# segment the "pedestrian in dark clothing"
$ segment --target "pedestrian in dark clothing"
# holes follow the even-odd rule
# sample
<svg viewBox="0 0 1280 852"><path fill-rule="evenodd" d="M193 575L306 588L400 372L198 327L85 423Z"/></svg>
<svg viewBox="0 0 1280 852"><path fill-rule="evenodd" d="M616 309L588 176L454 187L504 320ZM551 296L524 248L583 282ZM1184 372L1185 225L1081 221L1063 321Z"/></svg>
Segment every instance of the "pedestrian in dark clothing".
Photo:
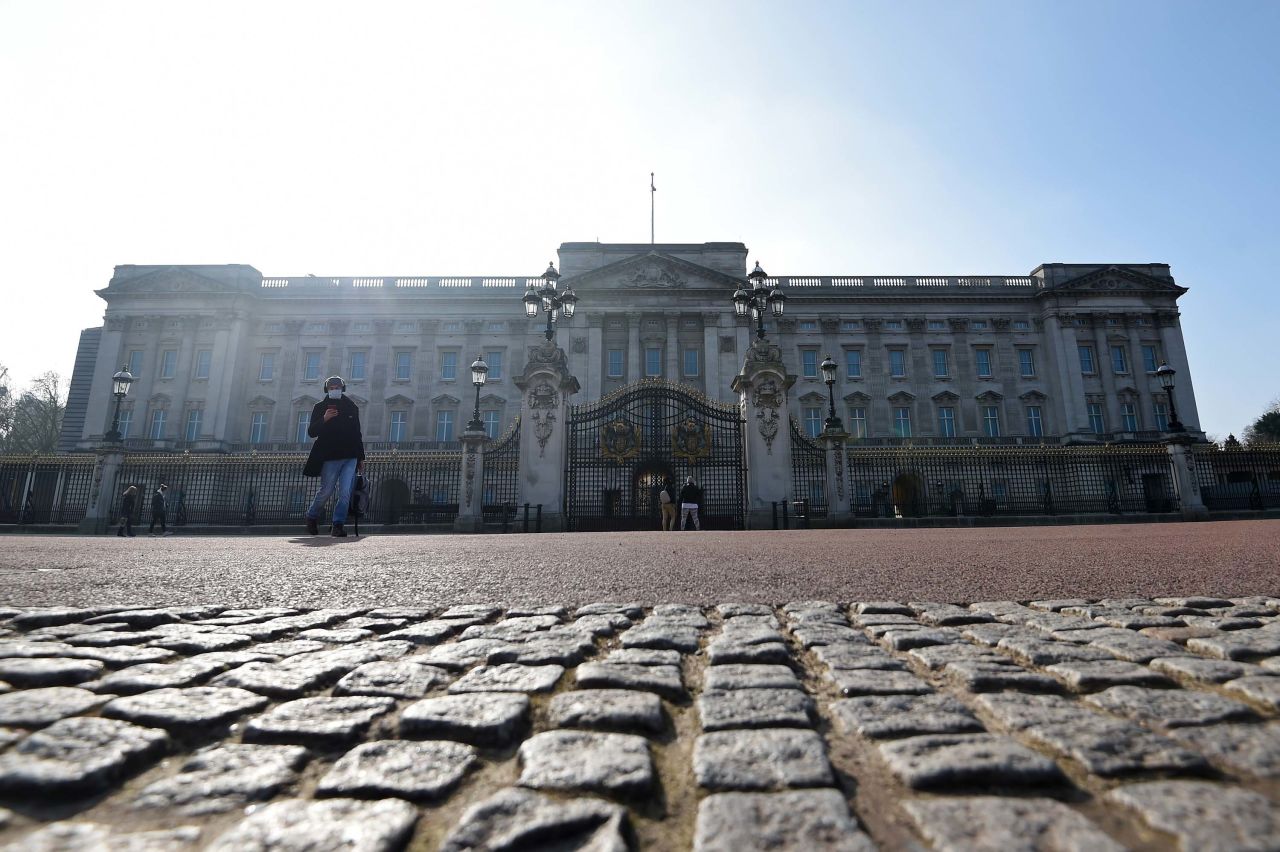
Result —
<svg viewBox="0 0 1280 852"><path fill-rule="evenodd" d="M703 498L702 490L695 484L693 477L688 477L686 483L681 489L679 498L681 506L681 517L679 530L684 531L687 527L687 522L691 517L695 530L700 530L700 523L698 511Z"/></svg>
<svg viewBox="0 0 1280 852"><path fill-rule="evenodd" d="M321 487L306 513L306 530L313 535L318 534L318 519L326 501L336 491L337 495L333 509L331 535L335 537L346 537L345 524L356 475L363 470L364 451L358 407L344 392L346 385L341 377L333 376L325 380L326 398L313 407L308 432L315 440L303 472L304 476L321 478Z"/></svg>
<svg viewBox="0 0 1280 852"><path fill-rule="evenodd" d="M167 531L166 520L166 500L167 484L161 483L152 497L151 506L151 519L149 529L149 534L154 536L156 523L158 520L161 528L161 534L166 536L171 534Z"/></svg>
<svg viewBox="0 0 1280 852"><path fill-rule="evenodd" d="M137 486L130 485L122 494L121 511L122 515L117 535L121 537L130 536L135 536L133 529L133 516L136 508L138 493Z"/></svg>

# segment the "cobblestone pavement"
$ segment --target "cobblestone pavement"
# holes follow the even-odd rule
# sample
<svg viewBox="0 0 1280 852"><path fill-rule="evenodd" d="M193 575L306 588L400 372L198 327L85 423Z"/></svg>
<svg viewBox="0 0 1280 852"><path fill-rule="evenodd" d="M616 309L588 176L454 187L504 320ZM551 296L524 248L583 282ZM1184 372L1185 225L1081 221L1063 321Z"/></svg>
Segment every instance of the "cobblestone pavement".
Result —
<svg viewBox="0 0 1280 852"><path fill-rule="evenodd" d="M0 612L0 844L11 849L612 850L945 850L1280 849L1280 597L1177 597L974 602L872 601L715 605L597 603L579 607L468 604L430 609L8 608Z"/></svg>

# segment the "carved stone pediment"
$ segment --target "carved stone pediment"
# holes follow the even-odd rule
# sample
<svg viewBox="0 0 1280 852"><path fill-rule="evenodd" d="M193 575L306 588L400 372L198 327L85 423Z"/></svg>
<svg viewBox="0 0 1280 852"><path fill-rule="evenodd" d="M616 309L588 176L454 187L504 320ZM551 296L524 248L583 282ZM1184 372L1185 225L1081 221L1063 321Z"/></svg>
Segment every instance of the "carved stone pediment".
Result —
<svg viewBox="0 0 1280 852"><path fill-rule="evenodd" d="M1182 294L1188 290L1177 285L1170 279L1161 279L1130 269L1111 264L1062 283L1051 289L1058 290L1110 293L1120 292Z"/></svg>
<svg viewBox="0 0 1280 852"><path fill-rule="evenodd" d="M406 406L413 405L415 401L411 398L405 395L397 393L385 399L385 404L389 406Z"/></svg>
<svg viewBox="0 0 1280 852"><path fill-rule="evenodd" d="M298 406L314 406L320 399L307 394L303 394L291 400L291 404Z"/></svg>
<svg viewBox="0 0 1280 852"><path fill-rule="evenodd" d="M959 401L959 396L955 393L949 390L945 390L933 395L931 399L939 403L954 403Z"/></svg>
<svg viewBox="0 0 1280 852"><path fill-rule="evenodd" d="M980 402L989 403L995 403L1003 400L1003 396L997 392L990 390L988 390L976 396L975 399Z"/></svg>
<svg viewBox="0 0 1280 852"><path fill-rule="evenodd" d="M817 392L811 391L799 397L799 402L811 405L825 402L828 398L824 395Z"/></svg>
<svg viewBox="0 0 1280 852"><path fill-rule="evenodd" d="M272 398L267 397L263 395L259 395L249 400L248 405L251 408L263 408L275 406L276 401Z"/></svg>
<svg viewBox="0 0 1280 852"><path fill-rule="evenodd" d="M368 399L349 392L343 394L359 407L367 406L369 401Z"/></svg>
<svg viewBox="0 0 1280 852"><path fill-rule="evenodd" d="M906 404L914 401L916 397L912 394L906 391L899 391L892 394L887 397L888 401L902 404Z"/></svg>
<svg viewBox="0 0 1280 852"><path fill-rule="evenodd" d="M507 400L503 397L493 394L485 394L480 397L480 404L483 406L504 406L507 404Z"/></svg>
<svg viewBox="0 0 1280 852"><path fill-rule="evenodd" d="M441 394L431 399L430 402L434 405L440 406L443 405L451 405L455 406L460 403L460 399L448 394Z"/></svg>
<svg viewBox="0 0 1280 852"><path fill-rule="evenodd" d="M737 288L745 285L745 281L676 257L655 251L650 251L603 266L563 280L560 285L578 288L587 286L604 289L677 290L691 288Z"/></svg>
<svg viewBox="0 0 1280 852"><path fill-rule="evenodd" d="M149 403L152 405L168 405L172 398L167 394L159 392L152 395L149 399Z"/></svg>
<svg viewBox="0 0 1280 852"><path fill-rule="evenodd" d="M871 397L867 394L861 391L855 391L848 394L844 395L843 400L847 403L866 403L870 402Z"/></svg>
<svg viewBox="0 0 1280 852"><path fill-rule="evenodd" d="M108 288L113 294L122 293L156 293L177 292L206 294L242 292L244 288L232 282L204 275L188 267L176 265L160 267L135 277L114 278Z"/></svg>
<svg viewBox="0 0 1280 852"><path fill-rule="evenodd" d="M1030 390L1020 395L1017 397L1025 402L1042 402L1047 399L1047 396L1043 393L1037 390Z"/></svg>

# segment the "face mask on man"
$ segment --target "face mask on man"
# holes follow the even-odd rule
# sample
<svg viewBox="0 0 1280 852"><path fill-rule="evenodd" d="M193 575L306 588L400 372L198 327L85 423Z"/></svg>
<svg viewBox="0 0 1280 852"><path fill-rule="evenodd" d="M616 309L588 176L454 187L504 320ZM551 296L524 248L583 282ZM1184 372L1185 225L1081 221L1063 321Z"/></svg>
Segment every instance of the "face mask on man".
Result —
<svg viewBox="0 0 1280 852"><path fill-rule="evenodd" d="M342 393L341 389L330 389L327 394L329 399L333 400L337 400L342 397Z"/></svg>

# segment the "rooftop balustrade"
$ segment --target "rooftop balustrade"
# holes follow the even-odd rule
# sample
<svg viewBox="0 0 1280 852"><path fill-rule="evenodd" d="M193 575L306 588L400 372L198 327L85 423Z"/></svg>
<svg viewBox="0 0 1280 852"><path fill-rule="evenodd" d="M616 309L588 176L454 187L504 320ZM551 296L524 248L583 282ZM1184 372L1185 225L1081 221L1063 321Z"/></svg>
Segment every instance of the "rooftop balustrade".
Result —
<svg viewBox="0 0 1280 852"><path fill-rule="evenodd" d="M766 279L769 286L789 290L811 289L882 294L913 293L936 293L941 290L966 292L1030 294L1044 287L1043 280L1030 276L780 276ZM303 292L365 290L420 292L424 290L467 290L520 292L531 287L536 289L545 285L540 277L499 276L426 276L356 277L303 276L299 277L267 277L262 279L261 290L291 294Z"/></svg>

